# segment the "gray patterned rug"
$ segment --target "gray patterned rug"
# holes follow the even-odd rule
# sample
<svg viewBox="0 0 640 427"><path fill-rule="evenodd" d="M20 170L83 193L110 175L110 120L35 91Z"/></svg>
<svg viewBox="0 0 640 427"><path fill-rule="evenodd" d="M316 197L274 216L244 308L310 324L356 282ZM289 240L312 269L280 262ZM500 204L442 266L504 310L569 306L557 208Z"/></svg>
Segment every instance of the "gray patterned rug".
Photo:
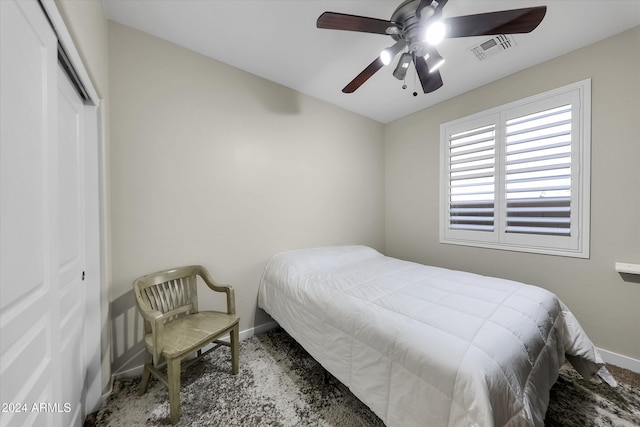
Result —
<svg viewBox="0 0 640 427"><path fill-rule="evenodd" d="M182 416L178 426L307 426L372 427L385 425L369 409L352 395L347 388L329 374L280 328L242 341L240 348L240 373L235 376L230 375L229 349L217 350L182 375L181 401ZM545 426L640 426L640 389L623 383L616 388L583 380L570 367L563 367L558 381L551 391L551 402L545 422ZM137 395L139 380L116 381L111 395L90 425L109 427L170 425L168 418L168 396L165 386L153 379L146 394L142 396Z"/></svg>

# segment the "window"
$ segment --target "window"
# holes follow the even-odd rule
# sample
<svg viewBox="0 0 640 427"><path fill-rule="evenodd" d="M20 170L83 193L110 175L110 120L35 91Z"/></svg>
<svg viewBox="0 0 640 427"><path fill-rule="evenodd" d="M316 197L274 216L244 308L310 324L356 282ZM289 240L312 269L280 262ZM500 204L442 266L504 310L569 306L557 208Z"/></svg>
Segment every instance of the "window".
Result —
<svg viewBox="0 0 640 427"><path fill-rule="evenodd" d="M444 243L589 258L590 79L441 125L441 208L440 241Z"/></svg>

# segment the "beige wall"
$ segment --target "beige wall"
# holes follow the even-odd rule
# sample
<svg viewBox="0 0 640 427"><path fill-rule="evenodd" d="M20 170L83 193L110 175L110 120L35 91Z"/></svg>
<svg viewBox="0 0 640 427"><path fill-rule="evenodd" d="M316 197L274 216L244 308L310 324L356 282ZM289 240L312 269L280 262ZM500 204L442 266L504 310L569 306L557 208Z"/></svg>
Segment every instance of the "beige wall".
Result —
<svg viewBox="0 0 640 427"><path fill-rule="evenodd" d="M640 26L632 30L526 70L385 126L385 250L388 255L441 266L523 281L544 287L556 293L572 309L591 338L598 347L640 360L640 283L625 280L613 270L615 261L640 263L640 78ZM586 260L556 256L539 255L439 244L439 127L442 123L587 78L592 78L591 258Z"/></svg>
<svg viewBox="0 0 640 427"><path fill-rule="evenodd" d="M218 281L234 285L242 331L269 320L256 312L258 283L268 257L280 251L315 245L362 244L384 249L384 154L382 125L125 26L109 22L110 129L111 135L112 261L113 265L112 300L131 290L132 280L151 271L192 263L204 264ZM208 298L203 307L214 306Z"/></svg>

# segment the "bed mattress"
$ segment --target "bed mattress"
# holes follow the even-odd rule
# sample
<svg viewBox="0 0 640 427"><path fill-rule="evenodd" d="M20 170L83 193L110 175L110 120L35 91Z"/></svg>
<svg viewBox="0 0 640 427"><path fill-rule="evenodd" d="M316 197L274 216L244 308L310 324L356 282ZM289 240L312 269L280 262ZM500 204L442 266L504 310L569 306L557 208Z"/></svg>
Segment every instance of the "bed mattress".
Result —
<svg viewBox="0 0 640 427"><path fill-rule="evenodd" d="M389 426L542 426L551 388L567 355L583 377L591 377L603 367L603 361L574 316L554 294L538 287L512 281L418 264L384 256L370 247L359 246L339 246L290 251L276 255L267 264L260 285L258 304L268 313L326 369L344 384Z"/></svg>

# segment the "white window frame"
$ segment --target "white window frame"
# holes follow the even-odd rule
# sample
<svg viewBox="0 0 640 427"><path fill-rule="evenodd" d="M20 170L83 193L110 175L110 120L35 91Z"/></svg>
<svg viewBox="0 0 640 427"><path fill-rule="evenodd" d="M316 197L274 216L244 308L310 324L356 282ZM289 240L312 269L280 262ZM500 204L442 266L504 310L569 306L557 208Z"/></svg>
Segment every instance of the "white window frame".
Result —
<svg viewBox="0 0 640 427"><path fill-rule="evenodd" d="M588 79L572 84L442 124L440 128L440 243L450 244L582 258L589 258L590 205L591 99L591 80ZM505 131L507 119L571 103L572 108L571 121L571 228L570 236L555 236L505 232L506 216L506 188ZM495 222L493 231L456 230L450 227L449 211L451 196L450 183L449 142L450 136L486 125L495 124Z"/></svg>

